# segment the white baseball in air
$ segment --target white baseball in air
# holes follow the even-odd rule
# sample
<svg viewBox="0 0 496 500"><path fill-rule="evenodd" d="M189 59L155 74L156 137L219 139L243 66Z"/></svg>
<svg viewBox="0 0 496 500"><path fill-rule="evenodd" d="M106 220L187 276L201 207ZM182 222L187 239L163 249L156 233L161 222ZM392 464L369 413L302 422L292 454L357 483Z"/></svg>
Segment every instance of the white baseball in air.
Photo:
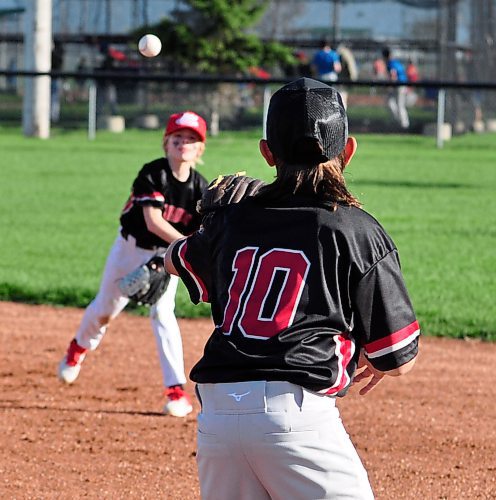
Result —
<svg viewBox="0 0 496 500"><path fill-rule="evenodd" d="M138 44L138 48L141 54L146 57L153 57L157 56L160 52L162 47L162 43L158 37L152 34L146 34L140 39Z"/></svg>

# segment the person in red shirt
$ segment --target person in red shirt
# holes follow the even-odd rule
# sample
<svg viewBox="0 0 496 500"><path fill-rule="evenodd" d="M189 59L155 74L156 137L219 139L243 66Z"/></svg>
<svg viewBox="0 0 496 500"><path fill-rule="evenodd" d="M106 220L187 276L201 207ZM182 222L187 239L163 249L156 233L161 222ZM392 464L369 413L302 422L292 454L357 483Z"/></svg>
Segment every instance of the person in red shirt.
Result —
<svg viewBox="0 0 496 500"><path fill-rule="evenodd" d="M409 82L417 82L419 79L419 75L417 66L414 63L410 58L408 62L406 70L407 77Z"/></svg>

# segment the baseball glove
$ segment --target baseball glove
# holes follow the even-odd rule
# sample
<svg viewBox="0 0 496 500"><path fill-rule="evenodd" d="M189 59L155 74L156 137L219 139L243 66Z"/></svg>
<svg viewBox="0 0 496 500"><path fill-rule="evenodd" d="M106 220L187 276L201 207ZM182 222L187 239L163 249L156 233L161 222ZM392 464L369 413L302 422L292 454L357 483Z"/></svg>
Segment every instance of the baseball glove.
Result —
<svg viewBox="0 0 496 500"><path fill-rule="evenodd" d="M134 270L119 280L118 284L122 294L130 299L137 304L148 306L155 304L165 291L170 280L170 276L165 269L163 256L156 256L143 265Z"/></svg>
<svg viewBox="0 0 496 500"><path fill-rule="evenodd" d="M250 196L254 196L265 183L261 180L249 177L242 172L225 176L220 175L213 181L209 185L204 191L201 198L198 202L197 207L197 211L204 216L221 208L230 204L237 203Z"/></svg>

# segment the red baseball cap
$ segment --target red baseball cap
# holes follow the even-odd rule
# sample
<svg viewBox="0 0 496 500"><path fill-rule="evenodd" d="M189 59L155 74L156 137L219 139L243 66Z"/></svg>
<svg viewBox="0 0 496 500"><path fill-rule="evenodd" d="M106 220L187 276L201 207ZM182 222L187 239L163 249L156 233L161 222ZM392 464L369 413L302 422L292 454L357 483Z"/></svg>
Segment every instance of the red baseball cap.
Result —
<svg viewBox="0 0 496 500"><path fill-rule="evenodd" d="M165 133L165 136L184 129L190 129L197 133L200 137L202 142L205 142L207 128L205 120L197 114L191 111L187 111L171 115L168 121Z"/></svg>

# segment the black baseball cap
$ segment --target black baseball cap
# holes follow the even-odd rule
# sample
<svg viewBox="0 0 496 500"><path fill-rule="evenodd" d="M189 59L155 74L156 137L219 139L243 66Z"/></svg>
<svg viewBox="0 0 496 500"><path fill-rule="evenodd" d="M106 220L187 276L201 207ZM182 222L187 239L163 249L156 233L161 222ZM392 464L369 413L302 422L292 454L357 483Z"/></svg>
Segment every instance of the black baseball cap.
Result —
<svg viewBox="0 0 496 500"><path fill-rule="evenodd" d="M341 96L337 90L324 83L308 78L300 78L284 86L274 93L270 101L267 118L267 141L272 154L286 165L294 165L311 167L319 163L325 162L337 156L344 150L348 136L348 124L346 112Z"/></svg>

